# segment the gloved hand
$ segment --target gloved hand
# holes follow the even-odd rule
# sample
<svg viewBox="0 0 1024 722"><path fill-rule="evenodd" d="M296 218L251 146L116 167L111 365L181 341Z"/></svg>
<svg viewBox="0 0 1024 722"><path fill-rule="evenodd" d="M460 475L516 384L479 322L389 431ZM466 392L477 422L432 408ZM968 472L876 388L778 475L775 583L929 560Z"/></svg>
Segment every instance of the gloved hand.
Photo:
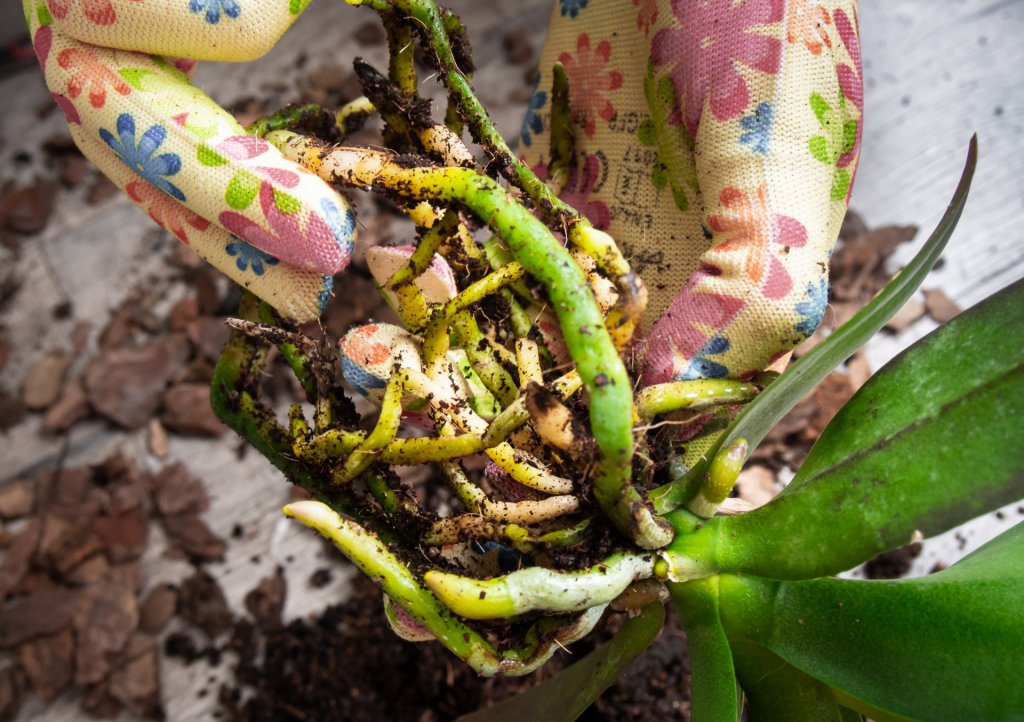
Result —
<svg viewBox="0 0 1024 722"><path fill-rule="evenodd" d="M271 48L310 0L243 2L235 0L137 0L113 3L109 0L22 0L35 49L53 98L65 113L72 136L83 153L159 223L220 270L297 322L317 318L331 291L331 276L346 267L354 245L355 217L344 198L321 179L284 158L270 144L247 134L233 117L188 81L197 60L240 61L255 59Z"/></svg>
<svg viewBox="0 0 1024 722"><path fill-rule="evenodd" d="M520 135L520 152L531 166L545 170L549 143L551 67L557 62L566 68L577 160L561 197L613 236L650 291L642 383L713 377L743 378L763 369L812 333L821 320L827 299L828 261L846 209L859 153L863 99L855 0L632 0L557 0L539 67L541 75Z"/></svg>

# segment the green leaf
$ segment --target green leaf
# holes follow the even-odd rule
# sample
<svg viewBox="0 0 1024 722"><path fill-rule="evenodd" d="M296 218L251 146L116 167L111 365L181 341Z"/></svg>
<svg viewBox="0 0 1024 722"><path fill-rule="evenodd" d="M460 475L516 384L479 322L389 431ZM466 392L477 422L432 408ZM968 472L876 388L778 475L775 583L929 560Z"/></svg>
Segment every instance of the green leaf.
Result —
<svg viewBox="0 0 1024 722"><path fill-rule="evenodd" d="M732 427L706 455L705 459L713 458L719 449L743 438L747 440L751 451L762 441L767 433L805 396L826 376L863 344L897 312L917 289L941 254L955 228L966 202L977 160L977 138L972 137L964 171L947 211L920 252L880 293L850 320L807 354L798 360L740 413ZM650 497L658 513L665 513L685 503L682 484L669 484L654 490ZM703 475L707 464L696 464L690 474Z"/></svg>
<svg viewBox="0 0 1024 722"><path fill-rule="evenodd" d="M847 722L851 719L860 721L860 715L840 706L829 687L789 664L770 651L758 644L745 640L730 640L737 676L747 700L750 722Z"/></svg>
<svg viewBox="0 0 1024 722"><path fill-rule="evenodd" d="M203 165L209 167L217 167L228 164L229 160L205 143L200 143L197 149L197 160Z"/></svg>
<svg viewBox="0 0 1024 722"><path fill-rule="evenodd" d="M154 71L141 68L122 68L117 71L119 76L127 82L133 88L141 92L145 91L143 80L148 76L155 75Z"/></svg>
<svg viewBox="0 0 1024 722"><path fill-rule="evenodd" d="M639 125L637 134L639 140L643 145L650 146L654 146L657 144L656 135L654 124L650 119L646 119Z"/></svg>
<svg viewBox="0 0 1024 722"><path fill-rule="evenodd" d="M498 704L458 718L457 722L522 722L526 720L544 720L548 722L570 722L583 713L615 680L620 672L651 644L663 625L665 612L661 602L646 606L638 616L628 619L612 640L559 674L524 692Z"/></svg>
<svg viewBox="0 0 1024 722"><path fill-rule="evenodd" d="M842 200L846 197L851 179L849 171L844 168L838 168L833 177L833 182L830 195L831 199L835 201Z"/></svg>
<svg viewBox="0 0 1024 722"><path fill-rule="evenodd" d="M814 136L809 139L808 144L810 155L823 164L830 165L834 164L834 159L829 151L827 139L823 136Z"/></svg>
<svg viewBox="0 0 1024 722"><path fill-rule="evenodd" d="M866 383L825 429L790 485L769 504L747 514L713 519L695 533L678 538L672 548L702 561L714 570L752 574L779 579L806 579L841 572L883 551L907 544L915 533L932 535L1024 496L1024 343L1024 284L1023 280L970 309L897 356Z"/></svg>
<svg viewBox="0 0 1024 722"><path fill-rule="evenodd" d="M44 2L39 2L37 6L37 17L40 25L44 26L52 24L53 20L48 8Z"/></svg>
<svg viewBox="0 0 1024 722"><path fill-rule="evenodd" d="M287 215L297 213L302 207L301 203L296 197L275 188L273 194L275 205L280 212Z"/></svg>
<svg viewBox="0 0 1024 722"><path fill-rule="evenodd" d="M720 618L719 601L719 577L713 576L679 584L669 584L669 590L685 629L690 650L691 668L691 718L703 722L736 722L739 712L738 691L731 650Z"/></svg>
<svg viewBox="0 0 1024 722"><path fill-rule="evenodd" d="M258 194L260 186L260 179L254 174L245 170L239 170L229 183L225 193L225 202L232 208L236 210L243 210L249 207Z"/></svg>
<svg viewBox="0 0 1024 722"><path fill-rule="evenodd" d="M824 98L818 92L813 92L810 96L809 100L812 111L819 122L824 127L828 127L832 113L832 109Z"/></svg>
<svg viewBox="0 0 1024 722"><path fill-rule="evenodd" d="M721 614L729 635L759 643L789 663L850 696L843 701L858 700L889 713L919 720L1007 720L1024 718L1024 684L1020 684L1024 660L1024 525L1018 525L945 571L918 579L895 581L861 581L830 579L796 582L776 582L749 577L722 577L720 584Z"/></svg>
<svg viewBox="0 0 1024 722"><path fill-rule="evenodd" d="M850 152L855 146L857 130L859 121L856 119L846 121L843 125L842 153Z"/></svg>

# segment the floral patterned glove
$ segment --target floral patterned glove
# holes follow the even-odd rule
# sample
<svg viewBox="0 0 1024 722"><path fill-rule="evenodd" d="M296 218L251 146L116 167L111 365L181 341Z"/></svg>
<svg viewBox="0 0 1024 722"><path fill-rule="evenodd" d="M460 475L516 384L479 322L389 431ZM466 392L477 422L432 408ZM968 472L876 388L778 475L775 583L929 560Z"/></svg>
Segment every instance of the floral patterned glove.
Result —
<svg viewBox="0 0 1024 722"><path fill-rule="evenodd" d="M597 0L557 0L540 66L540 77L522 130L520 151L532 166L545 167L550 117L551 66L561 62L567 74L577 156L562 197L615 238L651 290L642 380L647 384L683 379L750 376L784 355L815 330L825 310L829 257L847 206L859 153L863 101L856 10L851 0Z"/></svg>
<svg viewBox="0 0 1024 722"><path fill-rule="evenodd" d="M321 179L286 160L268 143L247 134L234 118L188 81L197 60L246 61L266 53L311 0L267 0L259 2L224 0L22 0L37 56L54 99L66 115L71 134L81 151L160 224L241 285L245 286L296 322L317 318L331 291L331 276L347 266L354 244L355 218L346 201Z"/></svg>

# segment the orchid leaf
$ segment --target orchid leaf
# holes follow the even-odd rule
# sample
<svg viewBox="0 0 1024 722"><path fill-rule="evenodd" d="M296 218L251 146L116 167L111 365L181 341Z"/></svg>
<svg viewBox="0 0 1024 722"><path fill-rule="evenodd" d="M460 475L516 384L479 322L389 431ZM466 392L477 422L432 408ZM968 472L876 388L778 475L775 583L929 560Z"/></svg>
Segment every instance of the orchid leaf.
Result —
<svg viewBox="0 0 1024 722"><path fill-rule="evenodd" d="M704 459L713 459L720 448L726 447L741 438L746 439L750 450L754 449L783 417L826 376L876 333L905 303L919 287L943 251L957 224L966 202L977 160L977 139L972 137L964 171L947 211L928 240L912 261L870 302L851 319L808 353L797 361L741 412L732 426L705 455ZM650 496L658 513L667 513L684 503L687 485L682 483L672 483L656 489ZM688 476L703 475L707 463L695 465Z"/></svg>
<svg viewBox="0 0 1024 722"><path fill-rule="evenodd" d="M681 618L688 640L691 663L691 718L705 722L736 722L739 714L739 697L731 650L720 617L718 594L719 577L715 576L669 586L671 596Z"/></svg>
<svg viewBox="0 0 1024 722"><path fill-rule="evenodd" d="M715 518L695 532L678 538L672 548L701 562L712 571L739 572L780 579L806 579L838 573L884 551L909 543L915 535L929 536L1024 497L1024 314L1024 282L1019 282L969 310L900 354L868 381L826 428L789 487L768 505L744 515Z"/></svg>
<svg viewBox="0 0 1024 722"><path fill-rule="evenodd" d="M770 651L758 644L745 640L730 640L737 675L747 701L750 722L861 722L860 714L841 706L828 686L789 664Z"/></svg>
<svg viewBox="0 0 1024 722"><path fill-rule="evenodd" d="M842 703L860 707L860 711L881 710L887 717L900 716L916 720L1007 720L1024 718L1024 686L1020 683L1024 660L1024 524L1018 525L943 572L912 580L870 581L827 579L784 583L749 577L722 576L719 583L721 616L730 637L758 643L795 667L842 692Z"/></svg>
<svg viewBox="0 0 1024 722"><path fill-rule="evenodd" d="M662 603L655 603L644 608L638 616L626 620L622 627L612 640L557 675L522 693L495 705L458 718L456 722L518 722L533 719L555 722L571 722L584 712L615 680L620 673L651 644L663 625L665 613Z"/></svg>

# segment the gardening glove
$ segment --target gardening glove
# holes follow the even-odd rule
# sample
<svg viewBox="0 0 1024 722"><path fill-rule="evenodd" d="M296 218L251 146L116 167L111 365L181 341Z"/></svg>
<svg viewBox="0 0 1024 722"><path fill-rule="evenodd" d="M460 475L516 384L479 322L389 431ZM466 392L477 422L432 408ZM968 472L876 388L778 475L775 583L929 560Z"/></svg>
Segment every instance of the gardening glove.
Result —
<svg viewBox="0 0 1024 722"><path fill-rule="evenodd" d="M555 3L536 88L522 127L519 151L530 165L544 171L548 160L552 66L561 62L567 76L576 155L561 197L614 237L650 291L645 342L641 344L643 384L700 378L749 377L783 356L814 331L823 315L827 298L828 261L847 207L859 152L863 100L856 9L854 0L645 0L559 0Z"/></svg>
<svg viewBox="0 0 1024 722"><path fill-rule="evenodd" d="M265 141L249 135L231 115L188 81L197 60L244 61L257 58L271 48L311 0L246 3L235 0L22 0L37 56L54 99L65 114L72 137L82 152L152 218L229 277L278 309L287 318L299 322L316 319L330 295L332 276L347 266L354 246L355 218L346 200L321 179L289 161Z"/></svg>

